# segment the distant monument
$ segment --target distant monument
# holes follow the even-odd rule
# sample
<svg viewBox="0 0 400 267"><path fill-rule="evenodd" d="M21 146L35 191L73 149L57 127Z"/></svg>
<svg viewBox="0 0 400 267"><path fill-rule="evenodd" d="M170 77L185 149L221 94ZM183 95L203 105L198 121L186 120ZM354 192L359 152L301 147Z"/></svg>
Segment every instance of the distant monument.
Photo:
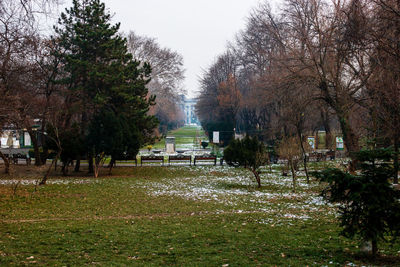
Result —
<svg viewBox="0 0 400 267"><path fill-rule="evenodd" d="M166 153L175 153L176 149L175 144L175 137L166 137L165 143L166 147Z"/></svg>
<svg viewBox="0 0 400 267"><path fill-rule="evenodd" d="M184 112L185 118L185 125L200 125L199 121L195 113L195 106L197 102L197 99L189 99L185 97L187 96L181 95L181 108Z"/></svg>

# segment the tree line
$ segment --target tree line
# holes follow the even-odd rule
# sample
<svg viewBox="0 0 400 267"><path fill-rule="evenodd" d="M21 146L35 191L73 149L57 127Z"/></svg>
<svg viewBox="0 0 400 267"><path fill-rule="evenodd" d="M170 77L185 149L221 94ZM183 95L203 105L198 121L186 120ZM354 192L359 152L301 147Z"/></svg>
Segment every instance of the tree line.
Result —
<svg viewBox="0 0 400 267"><path fill-rule="evenodd" d="M182 93L181 83L184 77L182 56L170 49L161 47L155 39L139 36L133 32L126 34L120 33L120 23L112 24L110 12L100 0L74 0L71 7L62 12L50 36L46 36L40 28L40 16L48 16L57 8L58 0L37 0L21 1L5 0L0 3L0 129L11 127L15 129L26 129L30 136L34 150L36 165L44 165L52 150L56 161L61 158L63 165L63 171L66 172L70 162L76 159L75 170L79 171L81 159L89 159L89 170L97 176L99 167L104 161L106 155L111 157L110 168L119 159L134 158L144 144L152 142L157 134L182 123L183 119L178 109L178 95ZM0 151L0 156L5 163L7 173L9 170L9 161ZM33 127L39 123L40 129Z"/></svg>
<svg viewBox="0 0 400 267"><path fill-rule="evenodd" d="M375 148L392 146L394 150L395 180L397 184L399 142L400 134L400 92L399 88L400 60L399 30L400 22L400 3L394 0L285 0L277 11L272 11L267 1L255 8L248 17L246 26L227 47L226 52L218 56L214 63L205 70L201 78L201 90L197 107L197 112L203 126L208 133L217 130L222 132L222 140L227 144L231 138L234 130L256 136L265 142L273 142L294 136L303 141L305 135L322 129L326 131L328 144L333 143L335 129L343 135L345 146L352 160L351 169L355 168L358 159L352 155L363 147Z"/></svg>

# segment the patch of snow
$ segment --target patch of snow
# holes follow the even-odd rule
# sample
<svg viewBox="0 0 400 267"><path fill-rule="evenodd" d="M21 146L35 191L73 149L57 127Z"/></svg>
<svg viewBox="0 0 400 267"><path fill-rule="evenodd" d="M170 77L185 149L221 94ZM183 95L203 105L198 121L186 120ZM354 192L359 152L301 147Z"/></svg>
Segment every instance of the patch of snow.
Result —
<svg viewBox="0 0 400 267"><path fill-rule="evenodd" d="M47 180L47 184L65 184L63 185L72 184L86 184L91 183L98 182L98 180L90 179L50 179L52 180ZM20 183L18 184L25 185L33 185L37 184L41 181L40 180L30 179L9 179L5 180L0 180L0 185L14 185Z"/></svg>

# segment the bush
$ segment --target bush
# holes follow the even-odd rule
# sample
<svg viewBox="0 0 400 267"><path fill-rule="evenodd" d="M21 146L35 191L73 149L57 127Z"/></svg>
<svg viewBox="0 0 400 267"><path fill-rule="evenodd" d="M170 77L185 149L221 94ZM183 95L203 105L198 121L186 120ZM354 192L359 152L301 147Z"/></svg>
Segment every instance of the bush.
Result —
<svg viewBox="0 0 400 267"><path fill-rule="evenodd" d="M372 151L363 151L356 154L356 158L360 161L360 165L362 172L358 175L353 175L342 171L338 169L328 169L318 173L313 174L318 179L323 182L327 182L328 186L323 190L322 195L327 201L334 203L339 203L340 224L343 228L342 235L350 238L359 237L362 241L371 242L372 246L372 254L375 256L378 250L378 241L385 241L386 235L391 235L394 241L399 234L400 208L399 197L400 199L400 192L394 189L389 180L393 171L391 166L386 161L390 160L391 154L388 150L376 150Z"/></svg>
<svg viewBox="0 0 400 267"><path fill-rule="evenodd" d="M208 145L209 143L207 141L203 141L202 140L201 145L203 148L204 150Z"/></svg>
<svg viewBox="0 0 400 267"><path fill-rule="evenodd" d="M279 145L278 144L277 152L281 158L285 159L289 162L287 166L283 166L283 168L282 172L287 174L289 167L290 167L292 175L292 180L293 192L297 191L296 190L297 177L296 174L297 165L300 159L301 155L301 147L296 137L286 137L281 140L281 141Z"/></svg>
<svg viewBox="0 0 400 267"><path fill-rule="evenodd" d="M260 174L259 168L263 165L267 163L267 155L265 147L263 143L259 142L257 138L251 138L247 136L242 140L232 140L228 147L224 151L224 158L228 165L238 167L240 166L246 168L251 171L254 175L258 184L259 189L261 187Z"/></svg>

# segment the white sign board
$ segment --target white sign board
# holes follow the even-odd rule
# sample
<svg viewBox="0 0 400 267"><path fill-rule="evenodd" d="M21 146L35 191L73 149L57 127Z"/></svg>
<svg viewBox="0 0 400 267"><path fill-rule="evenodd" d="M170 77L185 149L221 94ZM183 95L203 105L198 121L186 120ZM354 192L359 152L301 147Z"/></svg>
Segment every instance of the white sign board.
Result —
<svg viewBox="0 0 400 267"><path fill-rule="evenodd" d="M219 143L219 132L218 131L214 131L213 134L213 143Z"/></svg>
<svg viewBox="0 0 400 267"><path fill-rule="evenodd" d="M27 146L31 146L32 144L31 145L31 140L30 136L28 132L25 132L24 135L24 145Z"/></svg>
<svg viewBox="0 0 400 267"><path fill-rule="evenodd" d="M336 137L336 149L339 150L344 150L344 144L343 137Z"/></svg>
<svg viewBox="0 0 400 267"><path fill-rule="evenodd" d="M308 143L312 149L315 149L315 137L308 137L307 140Z"/></svg>

